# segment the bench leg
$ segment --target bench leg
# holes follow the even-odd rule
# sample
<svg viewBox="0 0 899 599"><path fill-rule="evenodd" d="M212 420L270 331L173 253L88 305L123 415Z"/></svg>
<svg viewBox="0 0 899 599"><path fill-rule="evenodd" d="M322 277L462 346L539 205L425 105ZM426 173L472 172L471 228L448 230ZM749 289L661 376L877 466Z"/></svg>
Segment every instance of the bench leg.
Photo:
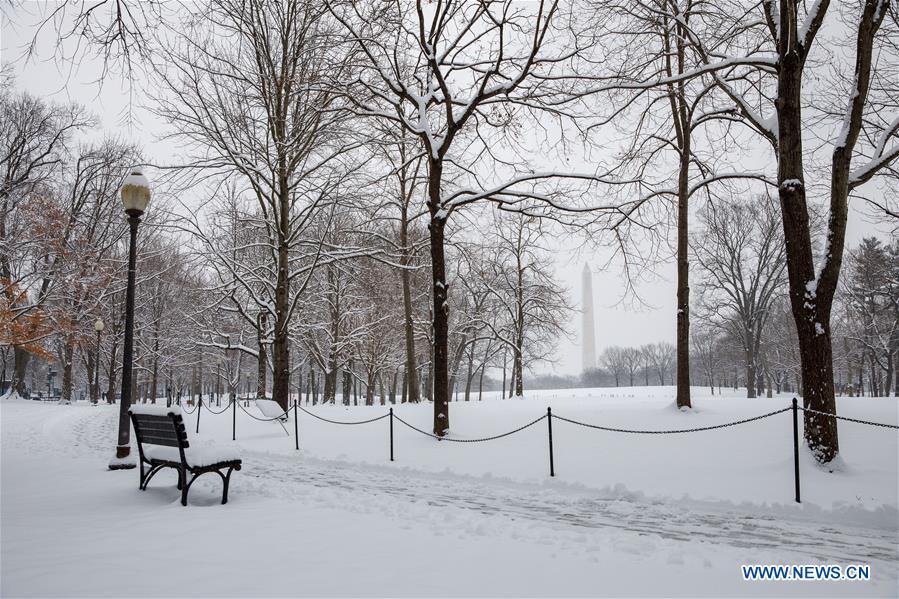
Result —
<svg viewBox="0 0 899 599"><path fill-rule="evenodd" d="M153 476L161 470L165 466L158 465L150 468L145 475L142 474L142 482L141 480L140 490L145 491L149 483Z"/></svg>
<svg viewBox="0 0 899 599"><path fill-rule="evenodd" d="M183 469L180 470L182 479L182 496L181 501L182 506L187 506L187 499L189 491L191 484L195 481L197 477L196 475L192 476L191 480L184 485L183 482L186 481L186 473Z"/></svg>
<svg viewBox="0 0 899 599"><path fill-rule="evenodd" d="M228 494L230 479L230 477L234 469L233 467L229 467L227 474L223 478L223 489L222 504L226 504L228 499Z"/></svg>

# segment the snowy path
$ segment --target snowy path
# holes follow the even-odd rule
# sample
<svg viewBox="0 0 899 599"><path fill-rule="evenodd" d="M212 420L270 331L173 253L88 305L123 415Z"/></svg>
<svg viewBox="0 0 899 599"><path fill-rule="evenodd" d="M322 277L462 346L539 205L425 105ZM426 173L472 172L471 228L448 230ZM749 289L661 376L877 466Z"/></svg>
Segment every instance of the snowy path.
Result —
<svg viewBox="0 0 899 599"><path fill-rule="evenodd" d="M621 531L649 537L654 535L672 541L699 542L747 549L781 551L800 554L827 562L862 563L873 561L899 563L896 528L884 529L833 524L824 513L804 522L784 515L759 513L759 508L740 509L690 501L682 506L612 491L610 498L597 497L597 492L572 489L563 483L558 488L496 479L484 479L447 473L437 475L396 466L362 465L249 451L245 457L244 468L232 481L232 497L239 493L253 492L301 502L309 501L309 487L325 491L324 500L337 506L358 504L362 497L368 510L380 508L392 517L426 519L433 528L435 511L427 508L440 507L443 520L435 524L447 534L470 524L464 516L446 518L448 509L454 513L474 512L493 521L496 529L508 528L511 523L526 523L542 535L561 535L576 543L586 541L586 530ZM90 410L80 410L71 434L74 446L105 455L110 450L103 441L113 438L114 419L95 418ZM477 522L471 532L484 533L483 522ZM215 480L208 480L208 489L214 494Z"/></svg>

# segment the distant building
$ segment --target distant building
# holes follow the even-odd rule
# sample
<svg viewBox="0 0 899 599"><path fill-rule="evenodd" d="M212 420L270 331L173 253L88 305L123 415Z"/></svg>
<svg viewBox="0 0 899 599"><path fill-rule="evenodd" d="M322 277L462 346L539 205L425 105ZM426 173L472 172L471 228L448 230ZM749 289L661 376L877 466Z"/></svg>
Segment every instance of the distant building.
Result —
<svg viewBox="0 0 899 599"><path fill-rule="evenodd" d="M583 371L597 366L594 315L594 307L592 289L592 273L588 264L585 263L582 275L582 330L581 334L582 350L582 365Z"/></svg>

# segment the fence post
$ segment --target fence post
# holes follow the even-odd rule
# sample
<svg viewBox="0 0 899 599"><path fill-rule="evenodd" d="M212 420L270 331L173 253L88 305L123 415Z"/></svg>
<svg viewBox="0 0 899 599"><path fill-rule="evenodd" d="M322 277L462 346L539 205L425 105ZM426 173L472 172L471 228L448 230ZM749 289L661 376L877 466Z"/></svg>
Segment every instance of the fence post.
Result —
<svg viewBox="0 0 899 599"><path fill-rule="evenodd" d="M294 403L295 437L296 450L299 450L298 424L298 414L297 401L295 398Z"/></svg>
<svg viewBox="0 0 899 599"><path fill-rule="evenodd" d="M551 408L547 406L548 437L549 445L550 476L554 478L554 463L553 448L552 425L552 419Z"/></svg>
<svg viewBox="0 0 899 599"><path fill-rule="evenodd" d="M236 439L236 418L237 398L233 396L231 400L232 402L232 440L235 441Z"/></svg>
<svg viewBox="0 0 899 599"><path fill-rule="evenodd" d="M201 395L197 408L196 433L197 434L199 433L200 413L201 415L202 409L202 397Z"/></svg>
<svg viewBox="0 0 899 599"><path fill-rule="evenodd" d="M798 413L798 402L795 396L792 400L793 436L794 462L795 490L795 500L797 503L801 503L800 496L800 482L799 459L799 436Z"/></svg>
<svg viewBox="0 0 899 599"><path fill-rule="evenodd" d="M393 432L393 408L391 407L389 411L390 416L389 421L390 445L390 461L393 462L394 460L394 455Z"/></svg>

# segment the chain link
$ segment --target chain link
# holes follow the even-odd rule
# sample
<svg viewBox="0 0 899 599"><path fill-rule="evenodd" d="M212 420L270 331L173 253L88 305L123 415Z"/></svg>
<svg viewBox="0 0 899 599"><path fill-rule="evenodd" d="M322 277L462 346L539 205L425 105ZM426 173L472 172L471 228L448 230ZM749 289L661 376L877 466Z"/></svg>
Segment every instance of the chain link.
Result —
<svg viewBox="0 0 899 599"><path fill-rule="evenodd" d="M893 429L899 429L899 426L883 423L850 418L816 410L799 406L799 409L808 412L819 415L856 423Z"/></svg>
<svg viewBox="0 0 899 599"><path fill-rule="evenodd" d="M197 411L198 407L199 406L195 405L193 410L187 410L185 406L188 404L185 400L181 405L173 403L173 405L177 405L181 410L188 414L192 414Z"/></svg>
<svg viewBox="0 0 899 599"><path fill-rule="evenodd" d="M418 428L412 425L394 414L394 418L406 426L422 434L441 441L445 441L461 443L474 443L494 440L512 435L538 423L547 418L547 415L543 415L535 420L518 428L508 432L488 437L472 439L460 439L445 437L440 437L431 433Z"/></svg>
<svg viewBox="0 0 899 599"><path fill-rule="evenodd" d="M606 427L586 423L570 419L554 414L552 418L589 428L613 432L640 434L673 434L697 432L725 428L763 419L772 416L789 411L793 408L788 407L750 418L718 425L685 429L661 430L641 430Z"/></svg>
<svg viewBox="0 0 899 599"><path fill-rule="evenodd" d="M296 407L303 412L320 420L334 424L343 425L355 425L371 423L389 417L389 413L369 420L348 422L331 420L317 415L302 407L297 404Z"/></svg>
<svg viewBox="0 0 899 599"><path fill-rule="evenodd" d="M230 406L226 404L226 405L222 410L218 411L213 410L209 405L209 403L203 404L203 405L210 413L218 415L223 413L227 411L228 410Z"/></svg>

